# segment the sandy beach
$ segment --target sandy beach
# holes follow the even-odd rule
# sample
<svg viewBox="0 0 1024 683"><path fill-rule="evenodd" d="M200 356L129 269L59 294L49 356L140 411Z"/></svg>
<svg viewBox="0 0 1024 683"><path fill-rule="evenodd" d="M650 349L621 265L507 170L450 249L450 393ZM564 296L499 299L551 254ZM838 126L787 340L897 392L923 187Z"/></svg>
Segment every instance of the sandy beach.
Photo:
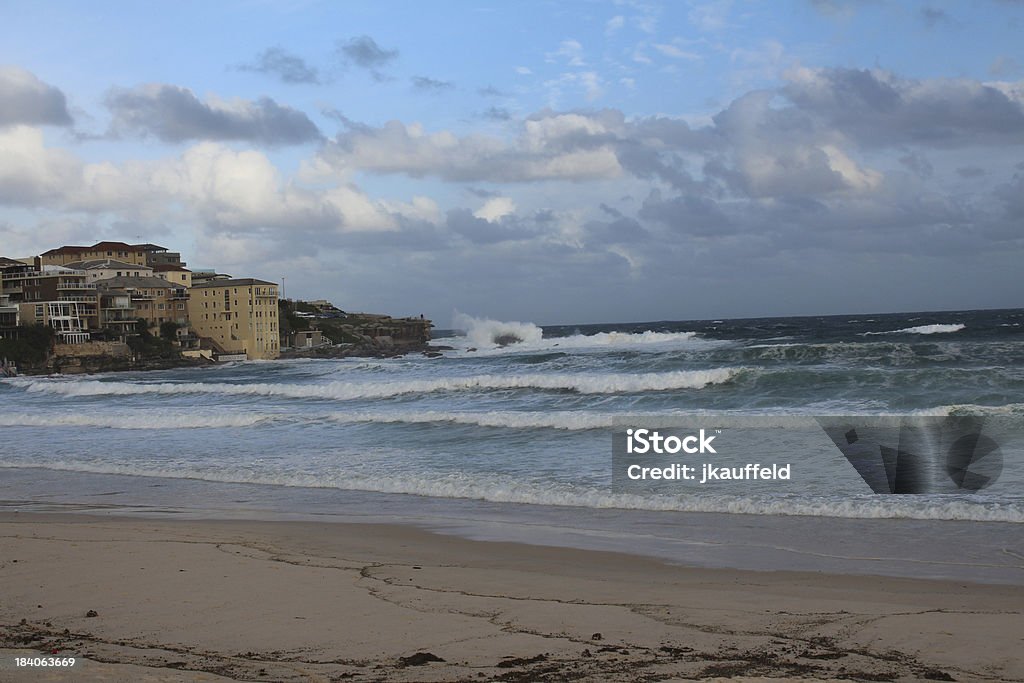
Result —
<svg viewBox="0 0 1024 683"><path fill-rule="evenodd" d="M206 681L225 680L314 681L589 681L792 678L824 680L1024 680L1022 615L1024 596L1019 586L794 572L753 572L688 568L630 555L458 539L401 526L296 522L181 521L8 512L0 515L0 680ZM76 656L74 669L17 668L15 657Z"/></svg>

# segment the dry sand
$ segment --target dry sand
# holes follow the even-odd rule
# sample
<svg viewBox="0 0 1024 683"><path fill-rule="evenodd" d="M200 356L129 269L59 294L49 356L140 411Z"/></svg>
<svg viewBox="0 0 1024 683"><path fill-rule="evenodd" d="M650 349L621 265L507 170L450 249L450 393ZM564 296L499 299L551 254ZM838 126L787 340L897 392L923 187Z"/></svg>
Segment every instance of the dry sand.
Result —
<svg viewBox="0 0 1024 683"><path fill-rule="evenodd" d="M0 680L24 681L569 681L654 681L687 679L958 680L1024 680L1024 589L1014 586L788 572L750 572L685 568L629 555L463 540L398 526L291 522L186 521L0 513ZM75 669L17 669L14 656L77 656Z"/></svg>

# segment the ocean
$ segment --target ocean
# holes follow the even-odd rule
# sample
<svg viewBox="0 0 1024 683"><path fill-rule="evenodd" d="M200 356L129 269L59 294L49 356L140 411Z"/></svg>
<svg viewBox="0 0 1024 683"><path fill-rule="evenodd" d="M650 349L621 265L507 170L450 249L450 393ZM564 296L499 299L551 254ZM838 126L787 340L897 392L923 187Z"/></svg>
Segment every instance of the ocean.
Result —
<svg viewBox="0 0 1024 683"><path fill-rule="evenodd" d="M1024 522L1024 468L1020 452L1006 452L998 487L972 493L924 495L875 495L837 450L798 459L793 482L679 487L664 495L629 494L612 488L611 431L631 419L691 419L707 415L1024 415L1024 309L1011 310L550 326L462 317L456 321L466 335L437 337L433 343L453 347L438 358L415 355L392 359L291 360L235 363L207 368L85 376L21 377L0 381L0 497L7 508L154 511L227 516L301 515L447 519L453 529L469 518L481 520L474 533L499 520L518 516L539 527L568 525L579 531L598 518L606 535L671 512L736 513L765 516Z"/></svg>

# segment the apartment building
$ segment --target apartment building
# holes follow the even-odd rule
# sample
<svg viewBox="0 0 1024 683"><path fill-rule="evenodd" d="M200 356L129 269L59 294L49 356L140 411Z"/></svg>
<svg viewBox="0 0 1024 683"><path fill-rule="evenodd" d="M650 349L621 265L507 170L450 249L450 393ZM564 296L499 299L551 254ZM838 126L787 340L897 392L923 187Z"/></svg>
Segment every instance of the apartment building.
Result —
<svg viewBox="0 0 1024 683"><path fill-rule="evenodd" d="M111 304L110 308L121 310L126 296L130 302L135 319L144 319L155 334L159 334L160 324L167 322L174 322L180 325L188 325L188 290L158 277L151 276L141 277L131 276L127 277L116 277L99 281L94 286L99 288L101 298L106 297Z"/></svg>
<svg viewBox="0 0 1024 683"><path fill-rule="evenodd" d="M70 344L84 343L90 341L90 334L85 321L87 317L82 303L71 301L37 301L19 304L21 324L26 325L41 324L50 326L54 329L59 343Z"/></svg>
<svg viewBox="0 0 1024 683"><path fill-rule="evenodd" d="M8 295L0 294L0 339L14 337L17 331L16 329L20 324L20 309L18 303L12 303Z"/></svg>
<svg viewBox="0 0 1024 683"><path fill-rule="evenodd" d="M65 266L74 262L105 259L114 259L140 266L152 266L160 264L173 264L185 266L177 252L170 252L167 248L153 244L141 244L131 245L123 242L103 241L90 246L64 246L46 251L38 257L39 265L50 265Z"/></svg>
<svg viewBox="0 0 1024 683"><path fill-rule="evenodd" d="M244 278L220 280L213 279L194 284L189 292L188 309L190 325L199 337L211 340L220 352L228 354L245 354L250 359L275 359L280 353L278 309L279 288L277 284L257 279Z"/></svg>
<svg viewBox="0 0 1024 683"><path fill-rule="evenodd" d="M86 273L88 282L95 282L99 280L105 280L117 277L149 277L154 275L154 269L148 266L135 264L114 259L95 259L89 260L70 262L65 267L83 271Z"/></svg>
<svg viewBox="0 0 1024 683"><path fill-rule="evenodd" d="M81 325L73 328L62 326L63 329L75 332L99 329L98 299L95 284L87 282L86 272L59 266L41 266L37 268L25 265L20 267L3 268L2 293L8 296L11 302L28 303L54 302L59 303L75 303L73 308L64 307L60 309L61 313L53 313L57 317L72 315L66 311L74 311L73 315L79 317Z"/></svg>
<svg viewBox="0 0 1024 683"><path fill-rule="evenodd" d="M187 288L191 288L193 283L193 272L177 264L157 264L153 266L153 275L164 279L173 284Z"/></svg>

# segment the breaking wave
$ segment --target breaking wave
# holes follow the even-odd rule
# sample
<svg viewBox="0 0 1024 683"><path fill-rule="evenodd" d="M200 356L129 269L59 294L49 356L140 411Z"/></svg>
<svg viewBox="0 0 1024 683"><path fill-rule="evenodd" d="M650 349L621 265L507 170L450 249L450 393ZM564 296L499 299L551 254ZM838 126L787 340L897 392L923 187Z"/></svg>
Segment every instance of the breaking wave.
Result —
<svg viewBox="0 0 1024 683"><path fill-rule="evenodd" d="M478 318L457 312L454 318L454 326L465 331L467 340L471 346L478 348L489 348L520 343L534 344L541 341L543 337L543 332L540 327L532 323L511 321L507 322L484 318Z"/></svg>
<svg viewBox="0 0 1024 683"><path fill-rule="evenodd" d="M964 520L1013 523L1024 523L1024 506L1016 503L995 505L922 496L906 496L907 500L894 501L892 496L860 496L841 499L804 497L795 498L707 495L652 496L608 492L607 488L539 482L508 475L481 476L462 473L408 474L374 475L347 469L341 474L260 471L238 466L197 467L187 463L170 463L158 466L137 464L49 460L42 463L0 464L0 468L35 467L48 470L175 479L190 479L214 482L348 490L535 505L612 509L838 517L845 518L898 518L932 520Z"/></svg>
<svg viewBox="0 0 1024 683"><path fill-rule="evenodd" d="M714 368L716 369L634 374L573 374L479 375L464 377L372 383L331 382L320 384L282 384L262 383L242 384L220 383L132 383L124 382L40 380L20 381L13 385L24 387L29 393L44 393L78 397L114 395L174 394L210 394L244 396L274 396L287 398L348 400L391 397L400 395L449 391L521 389L568 391L584 394L609 394L688 389L699 389L709 385L727 383L743 372L745 368Z"/></svg>
<svg viewBox="0 0 1024 683"><path fill-rule="evenodd" d="M928 334L951 333L963 330L967 326L959 324L938 324L918 326L883 332L863 332L862 336L897 334Z"/></svg>
<svg viewBox="0 0 1024 683"><path fill-rule="evenodd" d="M511 321L506 322L457 314L454 323L467 334L464 338L445 341L454 341L464 350L473 349L478 352L523 351L544 351L554 349L597 350L613 348L641 348L645 346L687 342L700 338L697 332L658 332L650 330L636 333L624 332L601 332L589 335L577 334L559 337L544 337L542 328L532 323Z"/></svg>

